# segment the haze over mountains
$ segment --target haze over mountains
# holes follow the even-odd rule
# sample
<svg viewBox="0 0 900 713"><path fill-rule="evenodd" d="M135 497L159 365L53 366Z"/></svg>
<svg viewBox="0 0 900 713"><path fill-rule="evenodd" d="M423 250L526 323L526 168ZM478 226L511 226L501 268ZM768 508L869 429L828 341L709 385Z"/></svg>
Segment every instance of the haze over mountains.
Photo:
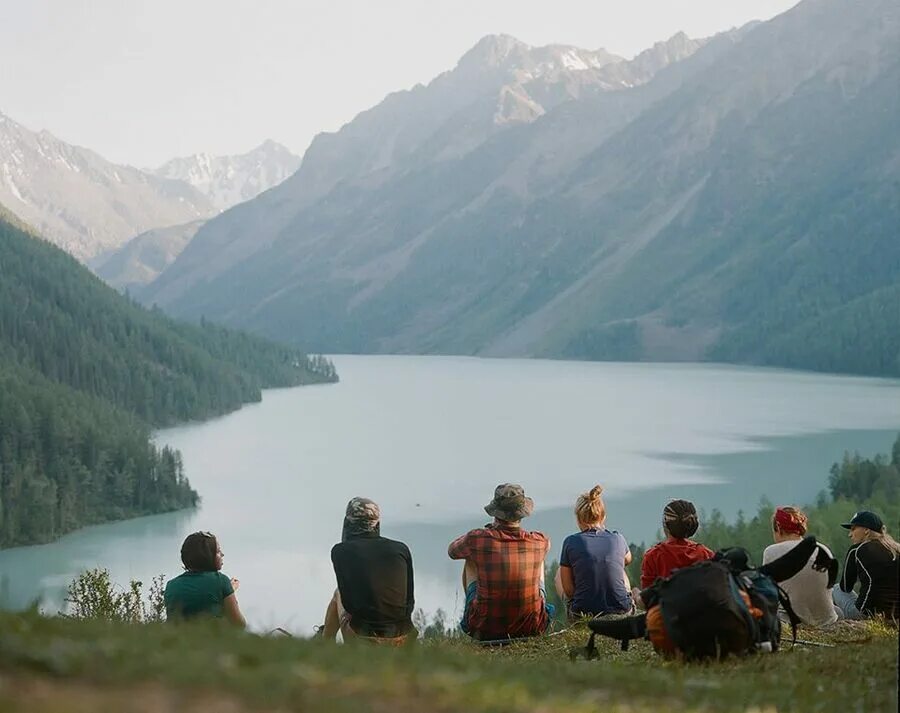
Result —
<svg viewBox="0 0 900 713"><path fill-rule="evenodd" d="M296 174L273 190L204 224L182 254L142 295L179 316L212 318L328 351L426 352L631 359L722 359L873 373L900 373L900 209L898 136L900 69L898 5L891 1L806 0L782 16L698 43L680 35L632 60L564 47L532 48L505 36L485 38L450 71L426 85L392 95L336 132L316 137Z"/></svg>
<svg viewBox="0 0 900 713"><path fill-rule="evenodd" d="M246 154L218 157L202 154L173 160L156 170L148 171L111 163L92 151L66 143L46 131L34 132L0 113L0 203L48 239L83 261L88 261L119 247L132 238L149 230L191 223L210 217L277 184L296 169L300 159L276 142L267 141Z"/></svg>
<svg viewBox="0 0 900 713"><path fill-rule="evenodd" d="M110 163L92 151L62 142L47 131L33 132L0 113L0 203L51 241L81 260L87 260L106 250L117 247L136 234L157 226L175 224L212 216L216 211L208 199L188 184L155 176L131 167Z"/></svg>
<svg viewBox="0 0 900 713"><path fill-rule="evenodd" d="M299 166L301 159L282 145L272 140L268 140L245 154L225 156L214 156L204 153L171 160L152 172L163 178L180 180L193 186L207 197L221 211L254 197L280 183L294 172Z"/></svg>

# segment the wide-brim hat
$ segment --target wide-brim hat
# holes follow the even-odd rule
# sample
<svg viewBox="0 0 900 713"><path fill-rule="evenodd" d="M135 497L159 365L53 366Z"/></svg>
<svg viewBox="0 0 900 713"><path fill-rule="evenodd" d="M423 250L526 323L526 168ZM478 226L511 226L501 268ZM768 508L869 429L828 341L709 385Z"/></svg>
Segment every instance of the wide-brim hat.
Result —
<svg viewBox="0 0 900 713"><path fill-rule="evenodd" d="M854 526L860 526L877 532L881 532L883 528L883 522L879 516L873 512L869 511L858 511L851 519L848 523L842 523L841 526L847 530Z"/></svg>
<svg viewBox="0 0 900 713"><path fill-rule="evenodd" d="M525 495L524 489L521 485L507 483L496 486L493 500L484 507L488 515L506 521L517 521L532 514L534 507L534 501Z"/></svg>

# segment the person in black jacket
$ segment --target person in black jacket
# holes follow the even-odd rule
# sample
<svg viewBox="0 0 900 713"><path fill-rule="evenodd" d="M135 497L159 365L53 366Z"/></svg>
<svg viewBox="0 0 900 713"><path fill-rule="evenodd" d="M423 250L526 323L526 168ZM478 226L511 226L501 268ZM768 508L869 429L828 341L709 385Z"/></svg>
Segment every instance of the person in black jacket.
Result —
<svg viewBox="0 0 900 713"><path fill-rule="evenodd" d="M842 525L849 530L849 538L853 544L847 554L839 587L833 589L833 600L842 618L857 619L878 615L896 620L900 614L898 610L898 581L900 577L900 545L888 534L880 517L871 511L861 511L854 514L850 521ZM858 580L860 585L858 595L853 590Z"/></svg>
<svg viewBox="0 0 900 713"><path fill-rule="evenodd" d="M380 536L380 509L376 503L366 498L357 497L350 500L347 506L341 542L332 547L331 557L338 587L327 609L322 635L328 640L334 640L340 630L345 641L361 637L375 641L396 644L403 643L413 629L411 619L414 606L414 588L412 559L409 549L404 543Z"/></svg>

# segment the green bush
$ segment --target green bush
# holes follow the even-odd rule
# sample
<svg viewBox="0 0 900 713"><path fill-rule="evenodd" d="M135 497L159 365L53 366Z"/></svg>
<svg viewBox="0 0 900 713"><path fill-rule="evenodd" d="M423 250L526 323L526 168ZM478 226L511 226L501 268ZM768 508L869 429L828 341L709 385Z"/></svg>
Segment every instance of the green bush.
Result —
<svg viewBox="0 0 900 713"><path fill-rule="evenodd" d="M152 579L149 589L147 602L143 597L143 582L133 579L126 589L112 582L108 570L98 568L84 571L77 576L68 587L66 601L68 610L60 613L68 618L81 619L96 619L120 622L141 623L165 621L164 584L164 575L159 575Z"/></svg>

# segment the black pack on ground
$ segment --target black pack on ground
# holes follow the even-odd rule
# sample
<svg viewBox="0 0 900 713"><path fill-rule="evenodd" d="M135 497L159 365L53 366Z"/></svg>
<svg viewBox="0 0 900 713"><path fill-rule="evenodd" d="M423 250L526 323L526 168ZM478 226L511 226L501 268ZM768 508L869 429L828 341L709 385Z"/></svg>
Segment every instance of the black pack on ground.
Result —
<svg viewBox="0 0 900 713"><path fill-rule="evenodd" d="M737 579L727 563L709 560L678 570L670 576L660 581L658 589L662 617L669 637L680 652L688 659L709 658L720 658L730 654L742 654L751 650L758 633L757 624L741 596Z"/></svg>
<svg viewBox="0 0 900 713"><path fill-rule="evenodd" d="M760 568L750 568L748 552L740 547L717 551L714 559L676 570L668 578L660 579L641 593L648 611L658 604L667 635L678 653L688 659L720 659L730 654L742 655L759 651L773 652L778 650L782 636L779 606L788 614L795 640L797 620L787 596L778 584L799 572L810 560L818 546L814 537L807 537L783 557ZM647 636L646 614L624 619L610 620L597 619L588 623L592 633L585 651L590 659L595 655L593 636L599 634L620 640L625 650L629 640Z"/></svg>

